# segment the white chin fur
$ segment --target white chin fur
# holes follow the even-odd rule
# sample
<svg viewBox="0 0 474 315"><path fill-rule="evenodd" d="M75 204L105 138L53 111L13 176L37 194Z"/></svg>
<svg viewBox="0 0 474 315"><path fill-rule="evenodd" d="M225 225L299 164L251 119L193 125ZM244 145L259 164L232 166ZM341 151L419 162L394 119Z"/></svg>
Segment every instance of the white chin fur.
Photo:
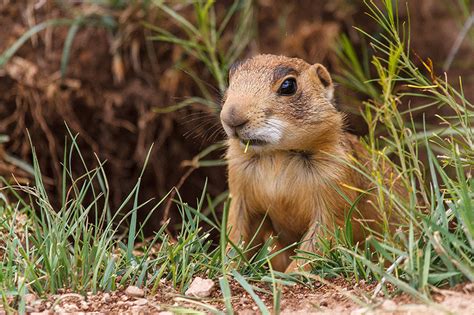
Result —
<svg viewBox="0 0 474 315"><path fill-rule="evenodd" d="M251 138L255 138L263 140L271 144L276 144L282 139L284 127L284 122L275 118L271 118L266 121L263 127L257 129L251 133Z"/></svg>
<svg viewBox="0 0 474 315"><path fill-rule="evenodd" d="M257 129L246 130L242 133L240 133L240 137L243 138L263 140L269 144L277 144L282 138L285 127L285 123L278 119L272 118L265 121L262 127L256 128ZM229 127L225 124L222 125L226 133L229 138L236 138L236 135L233 129Z"/></svg>

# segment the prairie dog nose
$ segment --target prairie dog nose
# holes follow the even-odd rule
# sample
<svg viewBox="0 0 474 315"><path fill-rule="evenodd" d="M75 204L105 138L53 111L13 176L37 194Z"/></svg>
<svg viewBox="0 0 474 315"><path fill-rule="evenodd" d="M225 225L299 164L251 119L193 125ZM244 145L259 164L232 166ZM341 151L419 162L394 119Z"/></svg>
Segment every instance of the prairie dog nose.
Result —
<svg viewBox="0 0 474 315"><path fill-rule="evenodd" d="M235 129L235 130L240 129L246 125L244 124L247 124L249 120L243 113L236 110L235 105L230 105L227 110L223 110L221 113L221 118L222 122L226 124L229 127Z"/></svg>

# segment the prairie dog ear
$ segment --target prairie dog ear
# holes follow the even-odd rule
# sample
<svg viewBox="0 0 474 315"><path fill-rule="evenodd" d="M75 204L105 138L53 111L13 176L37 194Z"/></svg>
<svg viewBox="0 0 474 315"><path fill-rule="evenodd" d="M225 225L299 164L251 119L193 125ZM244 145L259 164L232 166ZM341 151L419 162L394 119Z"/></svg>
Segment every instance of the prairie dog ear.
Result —
<svg viewBox="0 0 474 315"><path fill-rule="evenodd" d="M327 69L322 65L318 63L315 64L310 67L312 71L316 76L324 88L326 92L326 96L330 102L333 98L334 94L334 87L331 76L330 75Z"/></svg>

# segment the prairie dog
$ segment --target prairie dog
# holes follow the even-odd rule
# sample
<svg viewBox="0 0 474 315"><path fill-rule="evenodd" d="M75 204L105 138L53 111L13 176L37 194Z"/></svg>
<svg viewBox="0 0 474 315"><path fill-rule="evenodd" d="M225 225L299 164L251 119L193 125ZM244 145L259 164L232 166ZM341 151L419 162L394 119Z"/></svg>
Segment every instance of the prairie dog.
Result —
<svg viewBox="0 0 474 315"><path fill-rule="evenodd" d="M336 226L343 226L352 201L356 200L360 193L371 188L366 179L350 166L354 157L364 164L368 158L357 138L344 130L344 115L333 106L334 87L330 74L322 64L311 65L301 59L270 55L258 55L232 67L229 73L229 86L224 96L222 110L220 116L223 127L228 136L228 177L231 200L228 223L231 240L236 243L241 239L247 244L251 241L260 225L262 226L252 245L263 244L269 236L276 237L275 251L301 241L300 250L318 252L315 243L323 225L331 230ZM371 198L368 194L361 199L351 218L354 242L362 242L367 235L364 225L380 231L380 213L367 201ZM273 258L271 262L274 269L280 271L293 271L299 267L300 262L291 259L295 250L288 250Z"/></svg>

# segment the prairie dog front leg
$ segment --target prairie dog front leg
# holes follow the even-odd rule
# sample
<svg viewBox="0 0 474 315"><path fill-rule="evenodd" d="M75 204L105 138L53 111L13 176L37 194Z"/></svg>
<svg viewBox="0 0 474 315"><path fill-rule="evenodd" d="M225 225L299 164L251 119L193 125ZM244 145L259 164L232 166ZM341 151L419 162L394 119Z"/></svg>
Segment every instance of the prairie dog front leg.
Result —
<svg viewBox="0 0 474 315"><path fill-rule="evenodd" d="M313 222L310 227L307 234L303 239L298 249L305 252L318 253L321 251L316 247L316 242L319 235L320 227L320 222ZM291 262L286 269L285 273L295 272L302 270L306 272L311 272L311 266L306 260L302 259L292 259Z"/></svg>
<svg viewBox="0 0 474 315"><path fill-rule="evenodd" d="M257 245L261 245L265 240L265 236L271 233L271 224L261 215L249 212L243 200L240 197L236 196L231 199L227 224L227 231L229 234L229 239L234 245L238 245L240 241L243 241L245 247L249 248ZM255 251L255 249L246 255L249 259ZM228 250L230 249L231 245L228 245ZM252 244L249 243L253 240ZM263 219L265 222L262 223Z"/></svg>
<svg viewBox="0 0 474 315"><path fill-rule="evenodd" d="M272 252L276 252L282 250L284 247L278 239L269 218L263 215L248 211L245 206L245 203L239 198L235 198L231 203L229 210L227 229L229 233L229 239L234 245L238 245L241 240L244 244L244 249L247 249L246 256L249 259L257 252L260 247L266 243L269 238L273 238L273 243L270 245L273 247ZM288 251L274 256L271 260L272 268L278 271L284 271L290 260ZM230 250L232 245L229 244L227 250Z"/></svg>

